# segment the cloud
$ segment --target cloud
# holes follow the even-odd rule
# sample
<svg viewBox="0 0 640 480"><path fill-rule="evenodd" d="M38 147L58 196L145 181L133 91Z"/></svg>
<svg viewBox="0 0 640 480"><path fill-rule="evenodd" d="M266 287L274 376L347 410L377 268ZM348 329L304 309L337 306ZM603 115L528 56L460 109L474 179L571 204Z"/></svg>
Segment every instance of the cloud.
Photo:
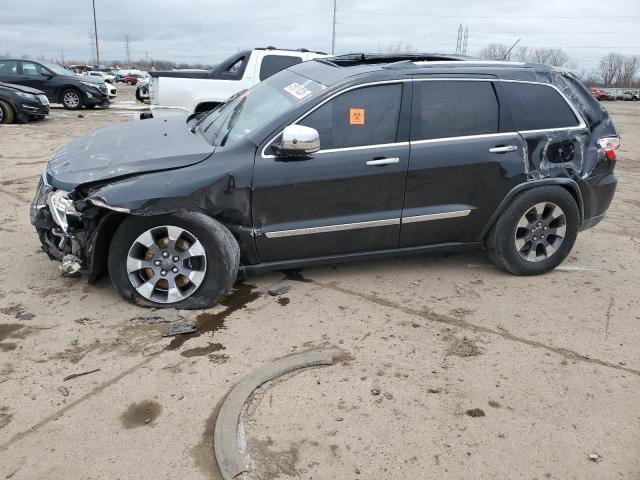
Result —
<svg viewBox="0 0 640 480"><path fill-rule="evenodd" d="M480 2L471 0L435 4L417 0L338 0L336 53L383 50L399 42L412 45L420 51L451 52L455 51L458 25L462 23L469 28L468 53L475 54L488 43L511 44L522 36L521 46L564 48L580 68L594 68L601 56L614 49L624 54L640 54L640 4L635 0L610 0L604 10L602 2L594 0L566 0L561 3L532 0L492 0ZM112 60L125 58L124 34L131 35L131 58L153 58L189 62L214 63L240 49L271 45L283 48L305 48L327 51L331 49L333 0L308 0L304 2L205 0L96 0L101 58ZM0 51L58 59L63 51L66 58L87 61L90 55L88 34L93 30L91 3L87 0L68 0L61 2L46 0L24 0L0 5Z"/></svg>

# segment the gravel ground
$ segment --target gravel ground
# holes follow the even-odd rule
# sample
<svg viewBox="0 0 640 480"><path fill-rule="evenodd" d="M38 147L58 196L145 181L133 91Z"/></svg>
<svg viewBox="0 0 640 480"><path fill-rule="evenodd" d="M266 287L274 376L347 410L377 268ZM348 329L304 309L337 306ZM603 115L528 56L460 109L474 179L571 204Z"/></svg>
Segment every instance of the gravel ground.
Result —
<svg viewBox="0 0 640 480"><path fill-rule="evenodd" d="M138 120L132 87L119 86L119 98L109 110L71 112L55 108L46 121L0 127L0 342L0 478L25 479L217 479L211 440L215 415L226 394L240 379L277 358L318 347L337 346L349 354L338 364L296 372L265 386L252 399L243 428L255 478L478 479L640 479L640 125L640 103L607 103L623 142L617 169L620 185L609 215L598 227L580 234L573 252L561 268L542 277L513 277L494 268L484 254L432 255L303 270L300 275L268 274L246 280L223 305L204 312L148 311L121 301L106 278L92 286L81 279L64 278L42 252L29 220L29 204L46 159L67 141L107 124ZM172 324L195 322L207 333L190 337L175 349L162 335ZM266 292L282 285L290 289L278 297ZM94 371L65 381L68 375Z"/></svg>

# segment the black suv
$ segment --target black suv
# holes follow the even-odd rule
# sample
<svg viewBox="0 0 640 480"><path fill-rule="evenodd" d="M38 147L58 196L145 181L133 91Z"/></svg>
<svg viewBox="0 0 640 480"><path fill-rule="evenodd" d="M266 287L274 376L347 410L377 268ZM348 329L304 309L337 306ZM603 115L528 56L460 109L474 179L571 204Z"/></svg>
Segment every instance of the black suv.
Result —
<svg viewBox="0 0 640 480"><path fill-rule="evenodd" d="M107 268L115 288L127 299L143 305L198 309L215 304L229 291L239 271L252 272L399 255L485 247L497 265L517 275L542 274L554 268L569 254L579 231L594 226L605 216L618 182L613 173L619 139L607 113L577 78L568 72L537 64L473 61L437 55L388 56L352 55L309 61L288 68L232 98L202 118L179 116L108 127L72 142L52 156L43 174L32 209L32 221L50 258L61 260L64 272L88 269L90 282Z"/></svg>
<svg viewBox="0 0 640 480"><path fill-rule="evenodd" d="M18 59L0 59L0 82L21 85L41 90L45 93L51 103L61 103L67 109L93 108L97 106L109 106L108 91L103 79L86 76L81 77L55 64Z"/></svg>

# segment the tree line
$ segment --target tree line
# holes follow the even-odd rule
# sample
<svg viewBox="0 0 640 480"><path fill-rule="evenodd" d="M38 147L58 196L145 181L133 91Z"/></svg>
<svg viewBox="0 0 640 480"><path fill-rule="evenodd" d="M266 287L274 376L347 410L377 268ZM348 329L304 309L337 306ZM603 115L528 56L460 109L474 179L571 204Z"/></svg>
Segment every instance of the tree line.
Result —
<svg viewBox="0 0 640 480"><path fill-rule="evenodd" d="M595 70L581 70L577 73L587 85L593 85L613 87L634 88L640 87L640 79L636 76L640 71L640 56L632 55L627 56L612 52L601 58ZM520 47L509 52L509 46L501 44L490 44L480 51L479 56L484 59L514 61L546 64L552 66L576 70L576 64L565 51L558 48L538 48Z"/></svg>

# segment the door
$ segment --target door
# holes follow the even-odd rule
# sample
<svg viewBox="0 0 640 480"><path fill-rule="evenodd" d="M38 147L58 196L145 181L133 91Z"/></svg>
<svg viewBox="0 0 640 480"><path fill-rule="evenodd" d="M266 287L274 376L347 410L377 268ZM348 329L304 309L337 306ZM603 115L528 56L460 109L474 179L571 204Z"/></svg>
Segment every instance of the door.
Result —
<svg viewBox="0 0 640 480"><path fill-rule="evenodd" d="M0 60L0 82L17 84L19 78L18 73L18 60Z"/></svg>
<svg viewBox="0 0 640 480"><path fill-rule="evenodd" d="M405 177L409 158L408 132L397 125L408 125L409 105L407 95L403 103L403 84L395 83L351 89L331 98L297 123L314 128L320 133L321 151L306 157L293 159L258 154L255 162L252 205L254 226L258 232L256 242L261 262L324 256L384 249L397 247Z"/></svg>
<svg viewBox="0 0 640 480"><path fill-rule="evenodd" d="M481 231L499 203L509 190L524 179L523 140L515 131L508 109L500 106L493 81L476 79L462 80L446 80L416 79L413 90L411 138L411 153L402 218L400 246L410 246L478 241Z"/></svg>
<svg viewBox="0 0 640 480"><path fill-rule="evenodd" d="M53 76L51 72L39 64L28 61L20 61L21 67L20 84L41 90L51 99L52 98L53 90L50 80Z"/></svg>

